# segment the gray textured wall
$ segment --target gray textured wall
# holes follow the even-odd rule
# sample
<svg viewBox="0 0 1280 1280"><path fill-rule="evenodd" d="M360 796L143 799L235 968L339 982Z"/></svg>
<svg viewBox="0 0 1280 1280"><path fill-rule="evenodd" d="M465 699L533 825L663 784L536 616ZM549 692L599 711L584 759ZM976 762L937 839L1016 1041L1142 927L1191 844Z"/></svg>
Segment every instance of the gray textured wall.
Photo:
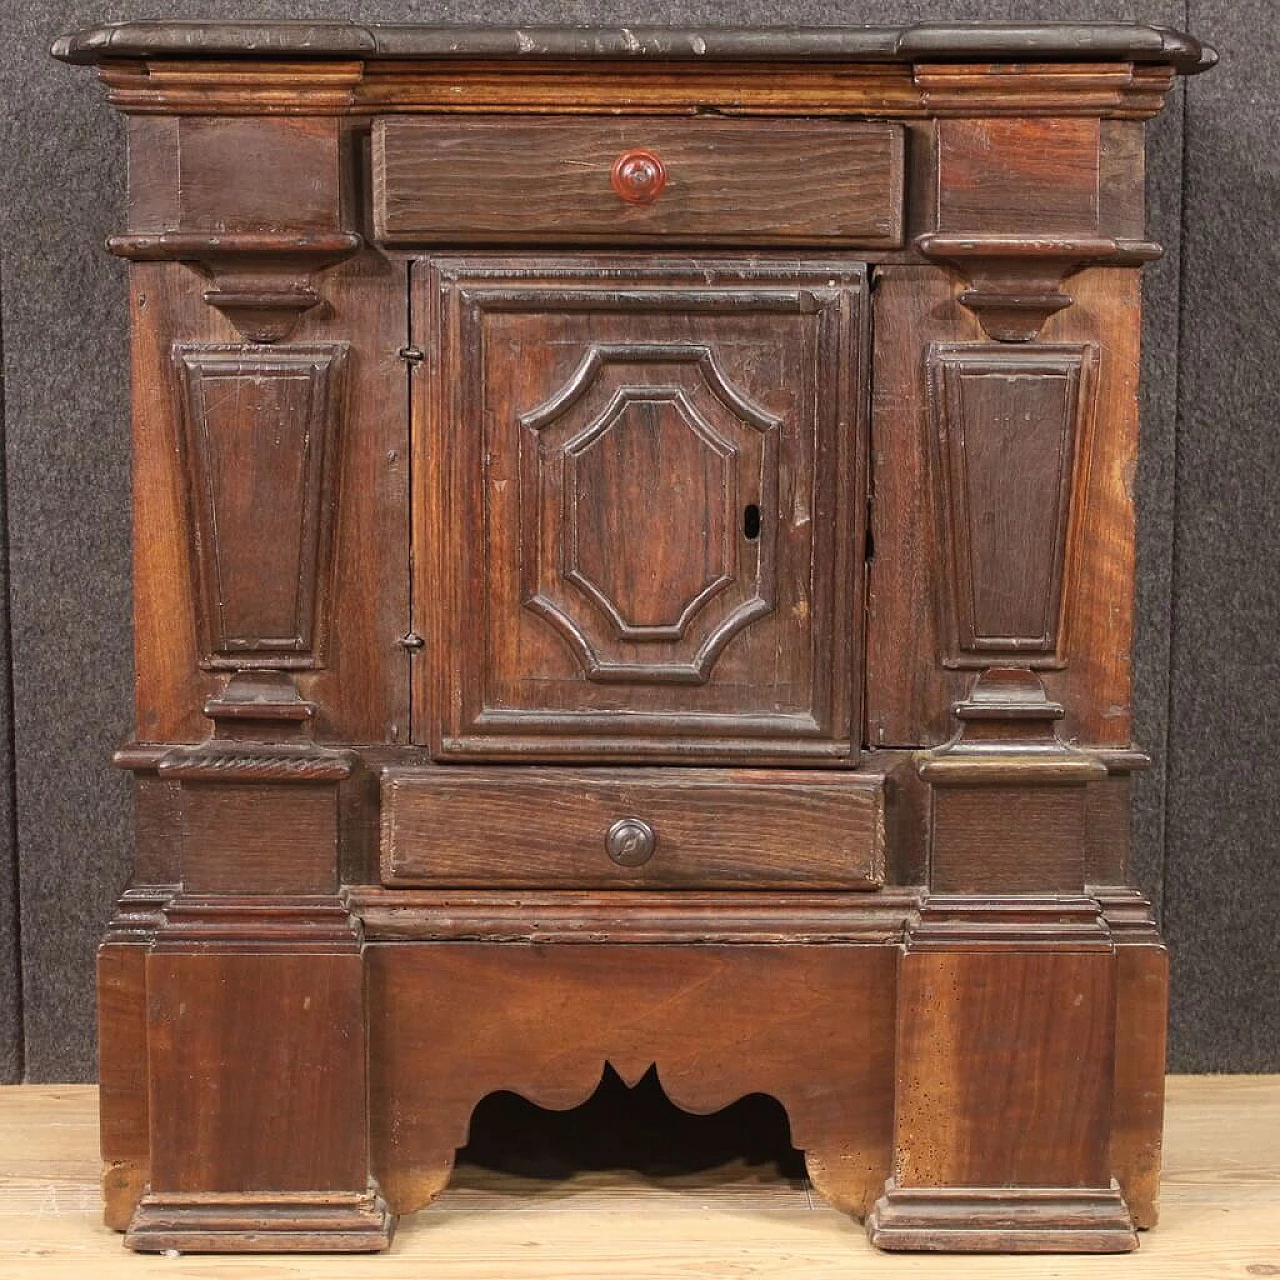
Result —
<svg viewBox="0 0 1280 1280"><path fill-rule="evenodd" d="M1158 906L1174 958L1172 1065L1179 1070L1280 1069L1280 1020L1273 919L1277 903L1277 726L1280 698L1274 631L1280 570L1276 549L1280 351L1274 218L1277 200L1277 43L1272 0L1189 0L969 3L869 0L863 3L560 3L514 0L500 11L479 3L205 1L194 10L151 3L8 0L0 66L6 108L0 121L5 196L0 206L0 312L5 470L0 491L9 542L0 566L0 788L0 1079L77 1080L93 1075L92 951L127 868L126 792L105 761L130 727L127 387L123 267L97 248L123 221L123 135L91 75L49 61L46 47L60 31L108 20L165 16L354 18L391 21L880 23L927 19L1131 19L1184 27L1218 45L1223 65L1177 92L1150 131L1150 231L1167 253L1147 274L1136 702L1139 737L1159 761L1141 785L1136 825L1140 880Z"/></svg>

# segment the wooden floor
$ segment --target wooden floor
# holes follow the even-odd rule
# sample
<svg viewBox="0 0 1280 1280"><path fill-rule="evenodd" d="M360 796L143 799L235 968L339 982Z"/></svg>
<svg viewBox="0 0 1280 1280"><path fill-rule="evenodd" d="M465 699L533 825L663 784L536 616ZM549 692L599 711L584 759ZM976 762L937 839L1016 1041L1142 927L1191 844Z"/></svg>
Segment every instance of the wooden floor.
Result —
<svg viewBox="0 0 1280 1280"><path fill-rule="evenodd" d="M85 1086L0 1088L0 1278L39 1277L102 1280L160 1275L188 1280L325 1280L332 1277L431 1280L754 1280L765 1277L855 1280L878 1277L975 1277L1197 1280L1243 1280L1280 1275L1280 1077L1176 1077L1170 1080L1162 1222L1134 1255L1112 1258L957 1258L878 1254L867 1245L858 1225L821 1204L804 1185L737 1165L683 1179L648 1179L624 1172L582 1174L562 1182L534 1182L461 1166L447 1194L431 1208L403 1221L390 1253L371 1257L153 1257L132 1255L100 1224L97 1180L96 1090Z"/></svg>

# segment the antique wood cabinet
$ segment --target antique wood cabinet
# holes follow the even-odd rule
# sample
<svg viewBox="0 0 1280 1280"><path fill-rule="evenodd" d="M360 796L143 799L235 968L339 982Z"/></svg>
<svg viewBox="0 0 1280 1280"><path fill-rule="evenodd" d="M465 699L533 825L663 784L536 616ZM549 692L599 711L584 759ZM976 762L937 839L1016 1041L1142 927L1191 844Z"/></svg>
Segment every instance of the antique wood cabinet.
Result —
<svg viewBox="0 0 1280 1280"><path fill-rule="evenodd" d="M137 731L116 758L136 782L137 868L100 949L102 1122L107 1219L136 1250L374 1250L445 1185L477 1101L502 1088L559 1109L589 1097L608 1062L630 1083L652 1066L679 1107L709 1112L755 1090L780 1099L818 1190L888 1249L1122 1251L1157 1217L1167 963L1148 903L1127 881L1130 774L1147 762L1131 740L1130 694L1140 265L1160 253L1144 236L1143 131L1178 75L1207 69L1214 54L1177 32L1127 25L808 30L574 30L155 23L106 27L60 39L56 56L95 66L129 129L129 216L108 247L129 262L133 349Z"/></svg>

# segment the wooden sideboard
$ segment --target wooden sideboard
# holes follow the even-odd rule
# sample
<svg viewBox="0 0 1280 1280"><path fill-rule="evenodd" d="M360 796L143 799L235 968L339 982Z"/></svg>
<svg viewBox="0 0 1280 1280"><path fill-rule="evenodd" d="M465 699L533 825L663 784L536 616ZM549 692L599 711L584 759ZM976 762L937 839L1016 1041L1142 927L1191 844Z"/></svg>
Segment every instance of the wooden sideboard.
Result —
<svg viewBox="0 0 1280 1280"><path fill-rule="evenodd" d="M1157 1216L1168 966L1148 902L1128 881L1130 775L1147 761L1130 736L1140 266L1160 252L1144 235L1144 130L1178 75L1211 67L1214 53L1175 31L1128 25L739 30L450 29L322 23L115 25L59 39L55 56L94 65L129 129L129 216L108 247L129 262L133 363L137 730L116 758L135 778L137 861L98 958L106 1218L135 1250L374 1250L444 1187L476 1103L497 1089L565 1109L591 1096L608 1063L629 1083L653 1067L677 1106L706 1113L756 1090L781 1100L816 1188L887 1249L1124 1251Z"/></svg>

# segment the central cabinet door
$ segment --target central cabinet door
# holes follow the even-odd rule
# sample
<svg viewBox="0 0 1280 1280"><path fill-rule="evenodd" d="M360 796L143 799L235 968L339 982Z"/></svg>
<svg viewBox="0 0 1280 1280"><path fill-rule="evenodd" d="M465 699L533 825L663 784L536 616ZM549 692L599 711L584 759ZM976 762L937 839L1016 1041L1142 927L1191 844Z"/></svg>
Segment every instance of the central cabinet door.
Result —
<svg viewBox="0 0 1280 1280"><path fill-rule="evenodd" d="M415 625L429 640L416 689L415 734L440 758L781 760L851 764L858 744L865 455L866 274L861 264L842 261L477 257L414 264L414 334L427 359L415 381Z"/></svg>

